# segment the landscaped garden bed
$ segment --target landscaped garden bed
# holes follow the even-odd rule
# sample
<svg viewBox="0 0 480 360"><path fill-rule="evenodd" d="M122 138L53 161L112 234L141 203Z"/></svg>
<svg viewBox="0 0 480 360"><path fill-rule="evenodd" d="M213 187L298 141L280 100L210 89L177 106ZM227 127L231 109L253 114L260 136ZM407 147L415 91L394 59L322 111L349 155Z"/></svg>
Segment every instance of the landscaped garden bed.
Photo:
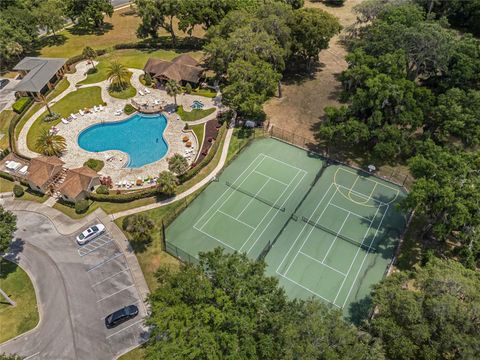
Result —
<svg viewBox="0 0 480 360"><path fill-rule="evenodd" d="M191 111L187 111L180 105L177 109L177 113L181 118L183 121L187 122L199 120L206 117L214 112L215 112L215 108L201 109L192 109Z"/></svg>

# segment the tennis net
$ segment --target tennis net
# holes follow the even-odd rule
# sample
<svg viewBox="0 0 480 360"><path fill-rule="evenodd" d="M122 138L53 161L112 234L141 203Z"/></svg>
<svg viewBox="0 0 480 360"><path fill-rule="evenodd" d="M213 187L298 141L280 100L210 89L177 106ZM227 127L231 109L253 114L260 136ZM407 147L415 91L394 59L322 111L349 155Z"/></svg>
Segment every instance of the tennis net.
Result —
<svg viewBox="0 0 480 360"><path fill-rule="evenodd" d="M244 189L242 189L226 180L225 184L231 188L242 193L255 199L267 205L280 211L285 212L285 208L279 206L274 203L248 191Z"/></svg>
<svg viewBox="0 0 480 360"><path fill-rule="evenodd" d="M339 233L326 227L307 218L303 216L302 217L302 221L306 222L308 224L335 236L352 244L362 248L363 250L374 252L375 250L374 248L365 244L359 242Z"/></svg>

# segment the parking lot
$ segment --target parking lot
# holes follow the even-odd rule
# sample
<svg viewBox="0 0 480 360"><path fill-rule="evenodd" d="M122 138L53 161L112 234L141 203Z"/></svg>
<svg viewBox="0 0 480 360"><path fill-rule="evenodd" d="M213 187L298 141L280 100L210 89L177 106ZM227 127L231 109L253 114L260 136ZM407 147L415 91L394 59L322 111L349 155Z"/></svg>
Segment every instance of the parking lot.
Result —
<svg viewBox="0 0 480 360"><path fill-rule="evenodd" d="M85 265L85 269L90 280L91 287L96 295L98 306L102 315L99 323L105 330L105 335L113 353L118 354L131 347L146 340L147 334L143 321L146 311L145 305L140 299L125 258L110 234L106 232L83 246L79 246L75 240L75 236L71 237L77 248L78 255ZM112 329L107 329L104 324L104 318L111 313L123 307L134 303L139 309L139 315Z"/></svg>

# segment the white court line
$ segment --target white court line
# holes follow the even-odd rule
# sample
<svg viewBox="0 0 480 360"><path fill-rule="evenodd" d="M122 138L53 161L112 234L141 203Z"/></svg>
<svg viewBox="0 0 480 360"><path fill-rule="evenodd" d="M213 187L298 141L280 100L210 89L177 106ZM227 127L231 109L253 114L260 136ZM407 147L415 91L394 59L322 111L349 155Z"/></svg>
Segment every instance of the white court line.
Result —
<svg viewBox="0 0 480 360"><path fill-rule="evenodd" d="M346 274L330 266L322 261L319 260L307 254L302 251L299 251L299 253L311 259L328 268L344 276L346 276Z"/></svg>
<svg viewBox="0 0 480 360"><path fill-rule="evenodd" d="M352 190L354 191L353 189L357 182L360 178L361 177L357 175L354 182L353 183L349 189L350 191L348 192L348 196L350 196Z"/></svg>
<svg viewBox="0 0 480 360"><path fill-rule="evenodd" d="M93 284L94 285L90 285L93 287L98 285L114 277L119 274L124 272L128 270L128 268L126 268L122 270L102 280Z"/></svg>
<svg viewBox="0 0 480 360"><path fill-rule="evenodd" d="M286 275L288 272L290 268L296 259L298 255L299 251L301 251L303 247L306 242L310 237L315 227L312 227L304 239L304 240L299 249L295 255L293 260L289 265L284 273ZM315 222L319 222L318 221L323 215L328 207L328 206L330 202L333 198L336 193L336 191L335 191L330 198L327 204L322 211ZM323 200L323 197L322 200L317 206L314 211L310 216L308 220L310 221ZM307 224L306 222L304 226L308 225ZM303 233L303 228L302 231Z"/></svg>
<svg viewBox="0 0 480 360"><path fill-rule="evenodd" d="M263 154L265 155L264 156L278 162L290 167L297 170L298 171L306 171L302 169L294 166L282 161L268 155Z"/></svg>
<svg viewBox="0 0 480 360"><path fill-rule="evenodd" d="M340 293L349 274L361 249L361 245L357 250L353 259L351 262L351 263L347 272L347 276L344 279L338 291L334 300L334 302L337 300L338 296ZM362 240L362 245L370 230L373 223L373 220L372 222L369 226ZM377 215L380 208L381 207L378 207L374 216L375 219ZM377 229L378 231L378 226Z"/></svg>
<svg viewBox="0 0 480 360"><path fill-rule="evenodd" d="M338 236L341 232L350 215L350 212L348 212L340 228L335 236L334 240L331 243L322 261L322 263L325 262L326 259L331 249L335 243L338 238Z"/></svg>
<svg viewBox="0 0 480 360"><path fill-rule="evenodd" d="M211 219L215 214L217 209L221 209L225 203L229 200L236 191L233 187L231 192L227 197L222 203L222 204L215 209L215 210L210 216L207 221L206 220L200 228L202 230L205 226ZM241 186L257 168L261 165L264 159L262 159L248 175L240 182L238 186ZM195 223L194 228L196 228L199 222L203 217L203 216ZM206 213L208 213L212 207L217 203L215 202L208 210ZM237 178L234 182L233 185L239 179ZM229 187L224 191L229 191L227 190L231 188L230 187Z"/></svg>
<svg viewBox="0 0 480 360"><path fill-rule="evenodd" d="M104 297L97 301L97 303L107 299L123 291L135 286L134 284L131 285L126 287L122 289L117 291L114 293Z"/></svg>
<svg viewBox="0 0 480 360"><path fill-rule="evenodd" d="M278 208L275 214L264 228L255 241L249 249L248 248L247 255L255 245L273 220L278 215L279 211ZM284 201L279 207L283 207L291 196L295 191L298 186L303 180L303 179L307 173L306 171L302 170L304 173L302 177L297 183L293 189L290 193L290 194ZM288 187L283 191L285 192ZM296 176L295 174L295 178L298 174L298 172ZM290 182L293 182L293 178L292 181ZM282 195L283 197L283 192Z"/></svg>
<svg viewBox="0 0 480 360"><path fill-rule="evenodd" d="M278 272L276 272L278 275L293 283L302 288L322 299L327 302L339 308L340 308L339 306L322 296L315 292L304 286L284 275Z"/></svg>
<svg viewBox="0 0 480 360"><path fill-rule="evenodd" d="M330 205L335 207L346 212L351 214L352 215L365 220L369 222L370 224L373 220L372 219L365 217L354 212L348 210L342 207L331 202Z"/></svg>
<svg viewBox="0 0 480 360"><path fill-rule="evenodd" d="M111 257L104 261L97 264L88 270L86 271L89 272L101 266L102 266L110 261L115 259L122 255L124 255L120 252L115 255Z"/></svg>
<svg viewBox="0 0 480 360"><path fill-rule="evenodd" d="M342 308L344 307L356 282L358 276L368 255L372 245L376 238L379 230L383 222L385 216L389 209L389 205L387 205L387 208L383 215L379 224L376 229L376 231L372 240L369 245L368 251L365 254L359 269L350 288L346 298L342 306Z"/></svg>
<svg viewBox="0 0 480 360"><path fill-rule="evenodd" d="M235 251L237 251L237 249L233 247L232 246L227 244L221 240L220 240L212 235L206 232L199 228L195 228L196 230L201 232L202 233L215 240L227 247Z"/></svg>
<svg viewBox="0 0 480 360"><path fill-rule="evenodd" d="M287 186L288 184L275 178L265 174L264 173L257 170L255 170L254 173L256 173L265 177L269 179L279 183L283 185Z"/></svg>
<svg viewBox="0 0 480 360"><path fill-rule="evenodd" d="M249 201L243 209L238 215L235 219L238 219L256 198L257 196L264 188L270 181L268 178L267 180L259 189ZM256 231L256 226L255 229Z"/></svg>
<svg viewBox="0 0 480 360"><path fill-rule="evenodd" d="M359 197L364 199L367 200L372 200L377 203L384 206L389 204L390 203L385 203L381 201L374 198L370 198L366 195L357 191L350 189L344 186L339 184L335 184L337 187L342 188L348 191L350 191Z"/></svg>
<svg viewBox="0 0 480 360"><path fill-rule="evenodd" d="M397 194L398 196L399 190L399 189L388 185L372 179L366 176L363 176L364 179L368 181L373 182L390 189L395 191ZM358 174L350 170L342 168L340 168L338 169L349 173L350 173L354 175L359 176Z"/></svg>
<svg viewBox="0 0 480 360"><path fill-rule="evenodd" d="M237 222L238 222L252 229L254 229L254 227L240 220L239 220L236 218L227 213L226 213L221 210L216 210L216 212L218 212L236 221Z"/></svg>
<svg viewBox="0 0 480 360"><path fill-rule="evenodd" d="M227 187L227 188L218 198L208 209L197 221L194 225L193 227L196 229L198 223L206 216L207 216L210 211L223 197L230 189L232 194L235 190L229 187ZM256 162L259 157L263 155L264 154L258 154L257 156L244 170L235 180L233 183L234 185L242 175ZM254 170L251 171L254 171L258 165L257 165ZM262 160L260 163L264 160L262 158ZM245 181L245 179L241 182Z"/></svg>
<svg viewBox="0 0 480 360"><path fill-rule="evenodd" d="M113 333L106 337L106 339L110 339L109 338L116 335L133 326L144 321L144 319L140 319L142 320L138 320L138 321L133 323L118 331L114 333Z"/></svg>
<svg viewBox="0 0 480 360"><path fill-rule="evenodd" d="M279 273L278 271L283 264L285 260L288 256L295 245L299 239L301 235L304 231L307 225L307 223L305 223L302 229L297 236L295 240L287 252L279 265L276 270L277 273ZM322 203L324 199L332 187L333 186L333 182L329 187L325 193L322 198L317 205L312 214L315 213L318 208ZM332 196L335 195L336 191L335 192Z"/></svg>

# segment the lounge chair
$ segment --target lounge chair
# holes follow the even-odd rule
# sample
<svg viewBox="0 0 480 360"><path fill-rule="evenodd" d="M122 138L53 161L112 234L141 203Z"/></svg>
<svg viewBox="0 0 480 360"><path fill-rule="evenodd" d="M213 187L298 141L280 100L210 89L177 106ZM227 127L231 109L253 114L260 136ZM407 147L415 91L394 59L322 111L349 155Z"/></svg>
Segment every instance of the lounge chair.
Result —
<svg viewBox="0 0 480 360"><path fill-rule="evenodd" d="M83 116L85 115L85 112L81 109L80 108L79 113L82 117Z"/></svg>
<svg viewBox="0 0 480 360"><path fill-rule="evenodd" d="M155 98L154 103L155 105L159 105L160 104L160 100L156 99Z"/></svg>
<svg viewBox="0 0 480 360"><path fill-rule="evenodd" d="M62 117L61 122L65 124L69 124L69 121L64 118L63 119Z"/></svg>
<svg viewBox="0 0 480 360"><path fill-rule="evenodd" d="M99 105L98 107L99 111L103 111L104 109L103 105Z"/></svg>
<svg viewBox="0 0 480 360"><path fill-rule="evenodd" d="M14 161L11 161L7 167L8 169L12 171L16 171L22 164Z"/></svg>
<svg viewBox="0 0 480 360"><path fill-rule="evenodd" d="M143 93L140 89L139 91L139 95L144 96L145 95L144 92Z"/></svg>
<svg viewBox="0 0 480 360"><path fill-rule="evenodd" d="M24 175L26 174L28 170L28 166L26 165L22 167L19 171L20 174Z"/></svg>
<svg viewBox="0 0 480 360"><path fill-rule="evenodd" d="M151 92L148 88L144 88L144 92L147 94L150 94Z"/></svg>
<svg viewBox="0 0 480 360"><path fill-rule="evenodd" d="M98 107L96 106L94 106L93 110L94 108L94 112L99 112L100 111Z"/></svg>
<svg viewBox="0 0 480 360"><path fill-rule="evenodd" d="M114 114L114 115L119 116L122 114L122 110L116 110Z"/></svg>
<svg viewBox="0 0 480 360"><path fill-rule="evenodd" d="M75 114L71 113L70 116L72 119L77 119L77 115L76 117Z"/></svg>

